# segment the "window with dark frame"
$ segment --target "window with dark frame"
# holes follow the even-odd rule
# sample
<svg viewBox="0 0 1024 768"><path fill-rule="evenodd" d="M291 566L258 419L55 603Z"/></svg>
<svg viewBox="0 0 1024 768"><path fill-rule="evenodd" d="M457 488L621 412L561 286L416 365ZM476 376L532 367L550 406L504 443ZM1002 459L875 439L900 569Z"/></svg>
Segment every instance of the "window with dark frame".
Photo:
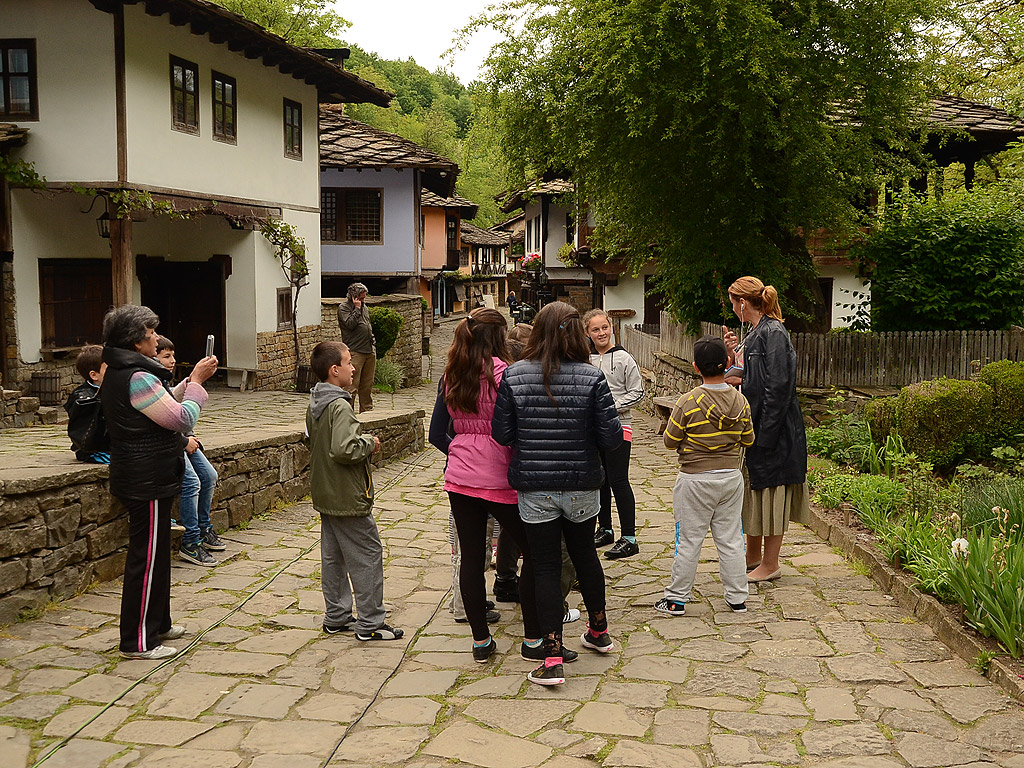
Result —
<svg viewBox="0 0 1024 768"><path fill-rule="evenodd" d="M96 343L101 340L102 320L112 303L111 260L107 259L39 259L38 264L40 291L40 312L43 348L75 347L90 342Z"/></svg>
<svg viewBox="0 0 1024 768"><path fill-rule="evenodd" d="M284 130L285 156L296 159L301 159L302 155L302 106L298 103L284 98Z"/></svg>
<svg viewBox="0 0 1024 768"><path fill-rule="evenodd" d="M321 241L349 244L382 244L382 190L362 188L327 188L321 190Z"/></svg>
<svg viewBox="0 0 1024 768"><path fill-rule="evenodd" d="M448 251L454 251L458 249L458 243L459 219L453 215L448 215L446 218L446 238Z"/></svg>
<svg viewBox="0 0 1024 768"><path fill-rule="evenodd" d="M198 109L199 87L198 65L171 55L170 60L172 123L174 129L199 135L199 118Z"/></svg>
<svg viewBox="0 0 1024 768"><path fill-rule="evenodd" d="M38 101L37 96L35 39L7 39L0 41L0 117L25 120L38 120Z"/></svg>
<svg viewBox="0 0 1024 768"><path fill-rule="evenodd" d="M212 96L213 130L213 139L234 144L237 139L237 90L235 78L213 71L211 92Z"/></svg>
<svg viewBox="0 0 1024 768"><path fill-rule="evenodd" d="M277 326L279 330L291 328L293 312L293 296L291 287L277 288L277 297L276 301L277 311Z"/></svg>

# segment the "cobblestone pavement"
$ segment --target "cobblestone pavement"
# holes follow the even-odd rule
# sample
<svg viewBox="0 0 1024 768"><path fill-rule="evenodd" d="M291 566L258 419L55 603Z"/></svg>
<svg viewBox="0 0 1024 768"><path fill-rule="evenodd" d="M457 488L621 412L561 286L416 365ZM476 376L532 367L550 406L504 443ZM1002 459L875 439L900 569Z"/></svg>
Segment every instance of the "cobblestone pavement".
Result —
<svg viewBox="0 0 1024 768"><path fill-rule="evenodd" d="M442 604L450 584L446 501L441 489L442 458L432 450L379 470L377 515L385 545L386 593L393 623L407 630L403 642L359 643L350 634L323 635L316 516L304 502L225 534L230 546L221 564L209 570L175 561L173 568L172 615L189 629L183 654L163 664L121 660L115 654L119 588L110 583L0 632L0 766L38 765L54 768L153 766L160 768L314 768L318 766L451 766L579 768L601 766L689 767L782 765L875 768L954 766L1024 768L1024 710L956 658L924 627L898 608L870 580L801 526L786 539L782 580L753 589L747 614L733 614L722 601L713 548L708 540L697 577L700 599L687 607L687 617L665 617L651 610L670 571L673 524L670 509L672 459L657 444L652 419L638 418L632 474L638 501L640 556L607 564L609 614L616 651L601 656L579 648L582 621L566 626L567 645L582 651L564 686L543 689L524 679L532 665L518 656L521 626L516 605L499 604L503 619L493 627L499 652L488 664L473 663L468 627L455 623ZM435 390L428 385L396 396L395 408L411 402L428 408Z"/></svg>

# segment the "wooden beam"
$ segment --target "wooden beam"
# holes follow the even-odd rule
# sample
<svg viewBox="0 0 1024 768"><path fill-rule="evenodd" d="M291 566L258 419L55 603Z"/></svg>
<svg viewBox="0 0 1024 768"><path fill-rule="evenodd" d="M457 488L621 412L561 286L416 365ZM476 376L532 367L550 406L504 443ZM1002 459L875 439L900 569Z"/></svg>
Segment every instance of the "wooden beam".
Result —
<svg viewBox="0 0 1024 768"><path fill-rule="evenodd" d="M7 261L13 252L13 242L11 210L10 185L6 178L0 174L0 261ZM0 349L0 354L4 353Z"/></svg>
<svg viewBox="0 0 1024 768"><path fill-rule="evenodd" d="M117 218L111 218L110 225L111 266L112 278L112 300L115 307L131 303L132 299L135 272L134 267L134 259L132 255L132 223L130 218L121 219Z"/></svg>
<svg viewBox="0 0 1024 768"><path fill-rule="evenodd" d="M126 74L124 10L122 6L115 10L114 15L115 88L115 100L116 154L118 181L123 184L127 181L128 165L127 139Z"/></svg>

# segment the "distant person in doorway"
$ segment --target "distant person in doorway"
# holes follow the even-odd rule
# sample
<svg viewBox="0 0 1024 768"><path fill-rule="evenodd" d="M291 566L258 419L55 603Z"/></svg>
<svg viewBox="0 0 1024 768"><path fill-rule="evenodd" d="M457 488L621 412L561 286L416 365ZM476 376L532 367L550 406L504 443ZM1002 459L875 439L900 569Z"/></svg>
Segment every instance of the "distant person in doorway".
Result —
<svg viewBox="0 0 1024 768"><path fill-rule="evenodd" d="M372 390L376 365L375 343L366 300L368 289L364 284L356 282L350 285L347 292L347 299L338 307L338 319L344 342L351 353L352 364L355 370L351 385L345 389L354 397L358 396L360 413L373 409Z"/></svg>
<svg viewBox="0 0 1024 768"><path fill-rule="evenodd" d="M159 317L147 306L125 305L108 311L103 323L103 361L108 365L99 394L110 440L110 493L121 501L129 515L129 537L122 591L119 649L123 657L156 660L173 657L178 651L161 643L183 637L185 628L170 622L170 513L174 498L180 493L185 461L186 434L191 431L208 396L202 384L217 370L217 357L203 358L174 393L167 387L172 374L156 358Z"/></svg>

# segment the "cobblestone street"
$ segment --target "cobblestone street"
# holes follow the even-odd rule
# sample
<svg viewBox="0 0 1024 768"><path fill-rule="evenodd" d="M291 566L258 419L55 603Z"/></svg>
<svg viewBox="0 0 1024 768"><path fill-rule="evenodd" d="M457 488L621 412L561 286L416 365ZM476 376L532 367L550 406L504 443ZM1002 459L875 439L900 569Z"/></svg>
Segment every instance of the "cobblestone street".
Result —
<svg viewBox="0 0 1024 768"><path fill-rule="evenodd" d="M707 539L696 585L701 598L688 606L685 618L654 612L671 567L674 523L670 509L675 460L661 445L653 418L637 416L631 474L638 502L638 557L605 563L613 652L600 655L579 647L584 621L566 625L566 646L581 651L563 686L544 689L525 680L532 663L520 658L521 623L516 605L499 603L502 619L493 629L499 652L486 664L473 663L468 625L456 624L445 606L451 579L442 455L432 449L377 471L376 513L385 547L385 592L391 623L407 631L401 642L360 643L350 634L324 635L319 580L318 519L309 503L295 504L223 534L229 548L215 569L173 561L172 614L190 633L174 644L184 652L164 663L122 660L116 653L120 585L110 582L0 631L0 766L62 768L153 766L157 768L315 768L319 766L451 766L582 768L595 765L688 768L747 765L937 768L941 766L1024 768L1024 709L957 658L925 627L899 608L863 573L800 525L791 530L783 550L783 576L776 584L752 585L747 614L733 614L722 599L713 544ZM295 429L306 404L302 396L224 393L199 423L205 439L219 441L260 430ZM381 408L432 408L435 383L379 398ZM432 338L434 383L453 327L446 324Z"/></svg>

